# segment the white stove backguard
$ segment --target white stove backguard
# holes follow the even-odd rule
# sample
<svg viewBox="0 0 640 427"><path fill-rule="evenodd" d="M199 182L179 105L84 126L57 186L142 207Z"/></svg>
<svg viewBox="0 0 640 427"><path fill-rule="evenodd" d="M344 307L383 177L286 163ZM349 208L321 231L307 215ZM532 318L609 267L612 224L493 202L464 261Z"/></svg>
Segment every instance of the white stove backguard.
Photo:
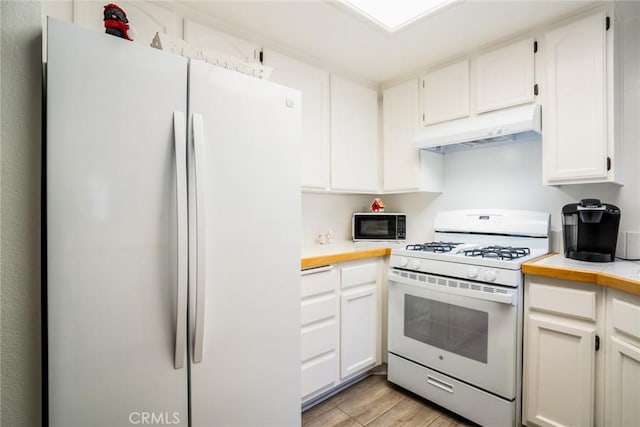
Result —
<svg viewBox="0 0 640 427"><path fill-rule="evenodd" d="M441 232L484 234L538 237L549 237L550 214L542 212L500 209L475 209L471 210L455 210L438 212L434 222L434 231Z"/></svg>

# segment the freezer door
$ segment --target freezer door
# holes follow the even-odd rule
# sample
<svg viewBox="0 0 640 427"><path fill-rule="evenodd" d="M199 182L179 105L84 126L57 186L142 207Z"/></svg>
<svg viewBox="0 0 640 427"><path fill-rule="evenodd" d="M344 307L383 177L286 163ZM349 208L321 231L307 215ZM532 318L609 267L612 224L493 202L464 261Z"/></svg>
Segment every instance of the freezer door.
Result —
<svg viewBox="0 0 640 427"><path fill-rule="evenodd" d="M180 136L180 112L186 113L187 64L186 59L115 37L49 19L48 33L46 179L48 365L49 425L64 427L128 426L134 424L157 424L188 425L188 369L184 352L176 352L177 328L186 329L186 297L182 308L178 306L178 258L186 255L178 253L178 226L176 154L175 140L187 138L185 130ZM182 353L184 368L176 369L179 364ZM179 311L185 319L177 318Z"/></svg>
<svg viewBox="0 0 640 427"><path fill-rule="evenodd" d="M190 322L192 326L191 409L193 427L218 426L295 426L300 424L300 191L299 183L300 101L299 92L281 86L192 60L190 64L189 107L191 116L190 191Z"/></svg>

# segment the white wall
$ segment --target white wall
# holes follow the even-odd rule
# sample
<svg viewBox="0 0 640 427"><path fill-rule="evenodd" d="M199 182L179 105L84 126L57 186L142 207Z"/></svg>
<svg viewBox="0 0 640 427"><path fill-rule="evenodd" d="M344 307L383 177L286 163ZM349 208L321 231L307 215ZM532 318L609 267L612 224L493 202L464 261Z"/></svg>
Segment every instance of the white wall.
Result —
<svg viewBox="0 0 640 427"><path fill-rule="evenodd" d="M2 426L41 426L41 303L40 259L41 135L41 92L42 84L41 41L42 5L40 1L4 1L0 2L0 50L2 59L0 63L0 134L2 143L0 147L0 250L2 255L0 265L1 295L1 416Z"/></svg>

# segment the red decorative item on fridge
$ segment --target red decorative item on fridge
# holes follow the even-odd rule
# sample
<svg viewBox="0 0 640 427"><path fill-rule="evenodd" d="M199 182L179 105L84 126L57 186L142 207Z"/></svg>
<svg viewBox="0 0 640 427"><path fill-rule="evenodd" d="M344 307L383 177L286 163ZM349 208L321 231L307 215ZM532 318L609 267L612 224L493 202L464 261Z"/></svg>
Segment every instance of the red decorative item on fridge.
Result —
<svg viewBox="0 0 640 427"><path fill-rule="evenodd" d="M104 6L104 24L106 33L129 40L132 40L128 32L129 28L128 22L129 22L123 9L115 4L111 3Z"/></svg>

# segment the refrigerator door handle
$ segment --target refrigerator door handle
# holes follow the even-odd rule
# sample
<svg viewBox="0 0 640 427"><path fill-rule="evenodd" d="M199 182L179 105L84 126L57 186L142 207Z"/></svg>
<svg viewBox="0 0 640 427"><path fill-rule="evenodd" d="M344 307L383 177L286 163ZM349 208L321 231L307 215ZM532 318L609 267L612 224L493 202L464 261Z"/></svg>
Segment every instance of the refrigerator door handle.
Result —
<svg viewBox="0 0 640 427"><path fill-rule="evenodd" d="M205 188L204 169L204 162L202 157L204 153L204 142L203 119L201 114L193 113L193 135L195 167L196 224L196 296L194 340L193 359L193 364L202 362L204 350L204 330L205 320L204 316L205 290L205 232L205 215L204 192Z"/></svg>
<svg viewBox="0 0 640 427"><path fill-rule="evenodd" d="M183 369L186 352L187 318L186 310L187 306L188 248L187 201L186 162L186 125L184 112L175 111L173 117L175 159L177 218L177 295L176 310L175 355L174 365L175 369Z"/></svg>

